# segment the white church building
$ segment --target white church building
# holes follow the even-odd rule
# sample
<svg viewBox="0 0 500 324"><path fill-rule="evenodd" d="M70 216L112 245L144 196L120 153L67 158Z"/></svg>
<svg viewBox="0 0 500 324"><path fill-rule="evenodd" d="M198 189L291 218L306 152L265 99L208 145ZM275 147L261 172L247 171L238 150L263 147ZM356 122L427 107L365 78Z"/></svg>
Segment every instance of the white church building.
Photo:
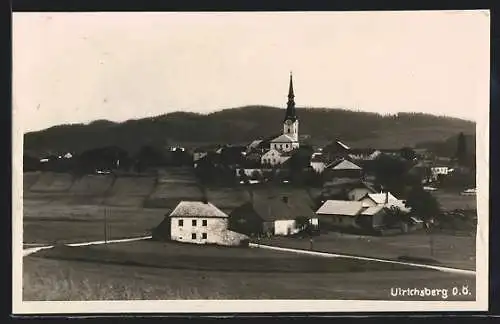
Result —
<svg viewBox="0 0 500 324"><path fill-rule="evenodd" d="M287 107L285 117L283 121L283 134L271 140L270 143L269 151L264 154L261 158L261 163L264 165L271 165L273 166L282 164L291 157L290 153L299 147L299 135L298 131L299 125L299 121L296 114L293 86L293 79L292 74L290 74L289 89Z"/></svg>

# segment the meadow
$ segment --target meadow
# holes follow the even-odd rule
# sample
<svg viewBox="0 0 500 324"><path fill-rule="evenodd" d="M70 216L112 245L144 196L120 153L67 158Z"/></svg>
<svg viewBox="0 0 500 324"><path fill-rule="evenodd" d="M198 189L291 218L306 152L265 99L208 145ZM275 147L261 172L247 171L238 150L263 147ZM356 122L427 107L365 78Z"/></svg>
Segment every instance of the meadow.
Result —
<svg viewBox="0 0 500 324"><path fill-rule="evenodd" d="M188 246L169 248L169 243L135 242L103 246L81 247L58 247L23 258L23 295L26 300L152 299L246 298L253 299L271 298L390 299L388 291L393 285L442 287L465 283L473 287L474 279L438 272L403 268L378 264L313 258L254 249L245 250L237 249L229 253ZM175 206L173 200L199 196L191 173L180 170L174 172L163 172L157 177L114 177L107 175L91 175L76 177L66 174L40 173L26 173L24 177L23 216L23 243L28 244L59 244L103 240L105 231L108 239L147 236ZM404 255L430 257L429 237L422 233L385 237L361 237L329 233L314 239L314 250L396 259ZM474 269L475 259L475 237L435 235L433 258L443 265ZM244 188L215 188L206 188L207 195L227 213L248 199L250 193ZM254 195L285 194L298 199L311 200L311 192L287 186L271 189L257 186L252 189ZM309 249L309 239L275 238L267 242L279 246ZM169 202L155 206L151 202L161 190L160 200ZM367 275L367 271L376 272L376 276Z"/></svg>
<svg viewBox="0 0 500 324"><path fill-rule="evenodd" d="M365 272L331 273L265 272L252 272L183 270L144 266L62 260L43 258L36 255L24 257L23 286L23 299L27 301L44 300L71 301L86 300L164 300L187 299L322 299L409 300L410 298L390 296L390 288L395 287L414 287L418 288L431 287L450 290L454 287L467 286L472 293L468 296L449 296L449 300L475 300L475 282L474 278L427 270L376 271L376 277ZM412 297L411 300L442 300L441 297Z"/></svg>

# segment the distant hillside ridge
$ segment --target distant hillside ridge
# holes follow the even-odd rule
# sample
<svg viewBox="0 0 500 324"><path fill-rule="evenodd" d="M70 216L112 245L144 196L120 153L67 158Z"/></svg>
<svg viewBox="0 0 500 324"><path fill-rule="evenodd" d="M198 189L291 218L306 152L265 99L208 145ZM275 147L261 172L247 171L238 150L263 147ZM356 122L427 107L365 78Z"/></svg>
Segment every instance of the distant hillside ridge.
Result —
<svg viewBox="0 0 500 324"><path fill-rule="evenodd" d="M38 155L50 152L73 152L78 153L92 148L108 146L118 146L130 152L136 151L144 145L163 147L174 144L188 146L219 143L245 144L257 139L281 132L285 109L266 106L247 106L236 108L226 109L208 114L201 114L189 112L175 112L153 117L117 122L100 120L85 124L60 125L43 130L24 134L25 152ZM389 115L329 108L298 108L297 112L300 122L299 135L307 135L311 144L322 145L332 140L339 139L353 147L395 148L405 146L414 146L419 142L442 141L461 132L471 135L475 135L475 122L456 118L419 113L401 113Z"/></svg>

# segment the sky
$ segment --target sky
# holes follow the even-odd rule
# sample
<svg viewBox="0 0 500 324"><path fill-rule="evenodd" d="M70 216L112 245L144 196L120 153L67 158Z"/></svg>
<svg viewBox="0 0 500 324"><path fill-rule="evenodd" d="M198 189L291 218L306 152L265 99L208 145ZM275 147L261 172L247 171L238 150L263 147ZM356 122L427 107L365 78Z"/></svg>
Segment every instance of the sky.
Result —
<svg viewBox="0 0 500 324"><path fill-rule="evenodd" d="M39 130L60 124L85 123L99 119L121 121L180 111L207 113L223 109L256 104L286 107L289 73L293 71L296 107L317 107L340 108L388 114L400 112L421 112L477 120L478 112L488 109L489 83L489 37L490 20L488 11L421 11L417 12L334 12L172 13L104 13L13 13L13 116L24 132Z"/></svg>

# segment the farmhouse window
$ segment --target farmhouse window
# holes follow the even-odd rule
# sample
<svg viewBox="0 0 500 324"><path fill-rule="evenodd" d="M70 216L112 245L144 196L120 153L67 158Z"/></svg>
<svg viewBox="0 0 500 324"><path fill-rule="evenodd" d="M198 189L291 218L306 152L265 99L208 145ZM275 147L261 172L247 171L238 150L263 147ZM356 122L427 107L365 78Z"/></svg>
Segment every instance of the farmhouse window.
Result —
<svg viewBox="0 0 500 324"><path fill-rule="evenodd" d="M181 227L183 226L183 221L181 218L178 222L178 226Z"/></svg>
<svg viewBox="0 0 500 324"><path fill-rule="evenodd" d="M192 226L196 226L197 225L197 221L196 220L192 220Z"/></svg>
<svg viewBox="0 0 500 324"><path fill-rule="evenodd" d="M207 226L207 220L202 220L202 226Z"/></svg>
<svg viewBox="0 0 500 324"><path fill-rule="evenodd" d="M202 239L207 239L207 233L202 233Z"/></svg>
<svg viewBox="0 0 500 324"><path fill-rule="evenodd" d="M192 239L196 239L196 233L192 233Z"/></svg>

